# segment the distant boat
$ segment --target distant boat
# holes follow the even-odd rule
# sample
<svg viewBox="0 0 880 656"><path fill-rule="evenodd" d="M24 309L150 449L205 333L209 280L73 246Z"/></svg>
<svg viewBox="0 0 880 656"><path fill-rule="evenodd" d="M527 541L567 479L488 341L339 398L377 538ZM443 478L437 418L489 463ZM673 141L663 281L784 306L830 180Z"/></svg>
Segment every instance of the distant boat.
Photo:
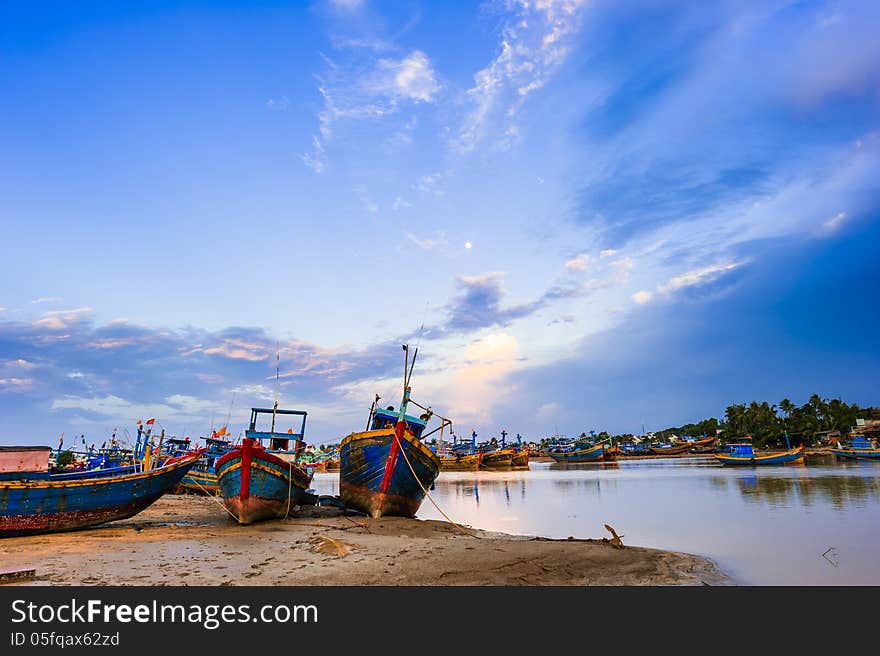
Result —
<svg viewBox="0 0 880 656"><path fill-rule="evenodd" d="M663 444L650 447L651 452L656 455L675 455L687 452L693 445L685 443L687 444L680 444L676 445L668 444Z"/></svg>
<svg viewBox="0 0 880 656"><path fill-rule="evenodd" d="M273 408L252 408L250 423L240 446L231 449L216 462L216 469L220 494L226 507L241 525L276 518L286 518L297 505L314 504L318 499L307 492L311 482L311 475L297 464L297 456L301 449L307 413L303 411L277 409L277 400ZM294 416L303 418L299 433L275 433L275 421L278 416ZM256 425L259 415L272 415L272 425L269 432L258 431ZM261 444L263 440L268 440L268 445ZM295 446L291 450L291 440Z"/></svg>
<svg viewBox="0 0 880 656"><path fill-rule="evenodd" d="M203 455L195 465L181 481L180 487L183 491L202 494L215 495L219 494L219 485L216 467L218 460L233 448L231 441L218 438L206 437L205 442L206 446Z"/></svg>
<svg viewBox="0 0 880 656"><path fill-rule="evenodd" d="M755 454L751 443L727 444L727 451L720 453L715 453L714 457L721 463L725 465L775 465L804 461L804 445L784 451L765 454Z"/></svg>
<svg viewBox="0 0 880 656"><path fill-rule="evenodd" d="M403 394L399 409L395 411L393 407L377 409L378 395L372 404L366 430L352 433L343 439L340 446L340 495L346 506L376 518L389 515L411 517L415 516L427 492L433 485L440 471L440 458L421 441L428 436L424 432L428 422L435 414L412 400L410 382L418 348L414 352L410 363L408 346L404 345L405 360ZM410 403L426 410L420 417L406 415ZM441 420L439 431L452 424L449 420L437 415Z"/></svg>
<svg viewBox="0 0 880 656"><path fill-rule="evenodd" d="M483 451L480 463L480 467L484 469L489 469L510 468L513 462L513 458L516 450L512 448L497 448L492 450Z"/></svg>
<svg viewBox="0 0 880 656"><path fill-rule="evenodd" d="M130 517L140 512L175 487L202 454L197 452L155 469L109 476L74 479L48 473L49 447L0 447L0 538L31 534L76 530Z"/></svg>
<svg viewBox="0 0 880 656"><path fill-rule="evenodd" d="M511 463L513 467L529 467L529 461L530 453L528 449L523 447L517 449L512 457L512 463Z"/></svg>
<svg viewBox="0 0 880 656"><path fill-rule="evenodd" d="M867 438L866 436L860 433L855 433L851 435L850 442L847 446L839 446L830 450L836 456L849 459L880 459L880 450L876 440Z"/></svg>
<svg viewBox="0 0 880 656"><path fill-rule="evenodd" d="M689 443L690 450L695 453L706 453L714 451L716 439L715 435L696 440Z"/></svg>
<svg viewBox="0 0 880 656"><path fill-rule="evenodd" d="M475 437L469 442L459 440L453 435L453 443L450 445L445 444L441 441L437 452L440 459L440 470L475 470L479 469L482 457L482 453L475 447Z"/></svg>
<svg viewBox="0 0 880 656"><path fill-rule="evenodd" d="M556 450L551 450L548 455L557 462L562 463L577 463L603 461L605 446L604 442L600 442L596 444L578 448L578 446Z"/></svg>

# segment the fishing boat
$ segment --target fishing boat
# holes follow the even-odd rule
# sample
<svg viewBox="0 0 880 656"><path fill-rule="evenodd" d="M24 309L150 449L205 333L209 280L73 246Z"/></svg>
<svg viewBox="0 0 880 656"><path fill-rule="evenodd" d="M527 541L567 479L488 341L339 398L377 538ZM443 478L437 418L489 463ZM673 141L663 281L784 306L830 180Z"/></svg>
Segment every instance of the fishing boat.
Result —
<svg viewBox="0 0 880 656"><path fill-rule="evenodd" d="M694 453L708 453L715 450L716 436L707 437L705 436L701 439L699 439L689 442L690 451Z"/></svg>
<svg viewBox="0 0 880 656"><path fill-rule="evenodd" d="M831 449L831 453L842 458L851 459L880 459L880 449L876 440L867 438L864 434L858 433L851 434L849 445L843 446L839 443L837 447Z"/></svg>
<svg viewBox="0 0 880 656"><path fill-rule="evenodd" d="M453 443L446 447L441 440L437 452L440 459L440 464L441 470L479 470L482 454L476 447L474 436L469 443L463 440L459 441L457 436L453 435Z"/></svg>
<svg viewBox="0 0 880 656"><path fill-rule="evenodd" d="M794 448L790 448L784 451L765 454L756 454L753 449L753 444L749 443L743 443L729 444L724 452L713 454L717 461L724 465L775 465L798 462L802 462L804 458L804 445Z"/></svg>
<svg viewBox="0 0 880 656"><path fill-rule="evenodd" d="M297 457L301 451L307 414L305 411L278 409L277 400L272 408L252 408L249 426L240 446L234 447L217 460L216 469L220 494L228 511L243 525L269 519L282 519L287 517L296 506L303 505L314 505L318 499L308 492L312 476L297 464ZM294 433L292 427L287 433L275 432L277 416L302 418L299 433ZM257 431L257 420L262 415L272 415L270 431Z"/></svg>
<svg viewBox="0 0 880 656"><path fill-rule="evenodd" d="M48 462L50 448L46 447L0 447L0 537L10 537L30 534L76 530L130 517L140 512L175 487L202 454L196 453L179 459L166 465L133 473L88 478L72 479L50 473Z"/></svg>
<svg viewBox="0 0 880 656"><path fill-rule="evenodd" d="M528 468L529 464L530 451L527 446L524 445L522 441L522 436L518 433L516 437L517 443L512 459L511 465L516 468Z"/></svg>
<svg viewBox="0 0 880 656"><path fill-rule="evenodd" d="M485 469L498 469L509 468L512 466L515 449L511 448L500 448L488 449L481 453L480 468Z"/></svg>
<svg viewBox="0 0 880 656"><path fill-rule="evenodd" d="M605 442L599 442L595 444L582 446L575 444L569 447L560 447L549 451L549 456L559 463L578 463L602 461L604 458Z"/></svg>
<svg viewBox="0 0 880 656"><path fill-rule="evenodd" d="M451 421L412 400L410 383L418 349L414 350L410 364L408 346L404 345L405 360L403 394L399 408L395 410L392 406L382 409L378 408L378 394L371 406L365 430L349 434L340 444L340 496L347 507L377 518L390 515L411 517L415 516L428 490L433 484L440 471L440 458L421 441L436 431L451 426ZM428 422L435 415L441 420L441 425L426 434L425 430ZM406 414L410 404L423 409L424 413L418 417Z"/></svg>
<svg viewBox="0 0 880 656"><path fill-rule="evenodd" d="M675 455L687 452L691 448L691 444L680 444L676 445L668 444L662 444L650 447L650 451L655 455Z"/></svg>
<svg viewBox="0 0 880 656"><path fill-rule="evenodd" d="M206 437L204 452L199 460L181 481L180 486L180 491L187 493L204 494L214 496L218 495L220 490L217 473L217 464L220 458L231 450L233 446L231 441L217 437Z"/></svg>

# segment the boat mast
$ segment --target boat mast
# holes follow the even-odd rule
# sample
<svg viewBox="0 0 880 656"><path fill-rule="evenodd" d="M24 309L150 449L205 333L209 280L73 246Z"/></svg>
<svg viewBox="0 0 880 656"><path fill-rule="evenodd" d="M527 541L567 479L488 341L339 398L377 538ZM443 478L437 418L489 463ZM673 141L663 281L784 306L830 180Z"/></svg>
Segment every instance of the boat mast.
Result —
<svg viewBox="0 0 880 656"><path fill-rule="evenodd" d="M280 361L280 353L276 348L276 375L275 398L273 408L271 427L270 433L274 433L278 404L279 375Z"/></svg>

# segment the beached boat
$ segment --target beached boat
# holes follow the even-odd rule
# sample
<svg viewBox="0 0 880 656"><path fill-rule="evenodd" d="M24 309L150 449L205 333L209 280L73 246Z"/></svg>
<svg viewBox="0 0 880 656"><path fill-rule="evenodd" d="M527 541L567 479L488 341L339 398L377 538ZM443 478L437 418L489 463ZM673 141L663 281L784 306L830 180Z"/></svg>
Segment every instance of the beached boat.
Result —
<svg viewBox="0 0 880 656"><path fill-rule="evenodd" d="M716 460L725 465L775 465L798 462L802 462L804 458L804 449L803 445L780 452L775 452L764 454L756 454L751 443L728 444L725 452L713 454Z"/></svg>
<svg viewBox="0 0 880 656"><path fill-rule="evenodd" d="M549 452L549 456L559 463L578 463L602 461L604 458L605 442L600 442L596 444L584 446L580 446L576 444L572 447L556 449Z"/></svg>
<svg viewBox="0 0 880 656"><path fill-rule="evenodd" d="M855 433L851 435L849 445L843 446L838 443L838 447L830 449L831 453L842 458L851 459L880 459L880 449L876 440L870 439L860 433Z"/></svg>
<svg viewBox="0 0 880 656"><path fill-rule="evenodd" d="M216 469L220 494L226 507L240 524L249 524L263 520L287 517L297 505L314 505L318 499L307 491L311 483L311 475L297 464L297 456L301 450L307 413L303 411L277 409L277 401L272 409L252 408L250 423L240 446L231 449L217 460ZM291 428L287 433L275 432L275 423L278 416L302 417L301 429L295 434ZM256 426L259 415L272 415L272 425L268 432L258 431Z"/></svg>
<svg viewBox="0 0 880 656"><path fill-rule="evenodd" d="M440 417L442 425L425 435L426 423L435 415L432 411L412 400L410 382L418 348L414 353L410 364L408 346L404 346L405 358L403 395L399 409L395 411L392 405L383 410L377 407L378 395L372 404L365 431L350 433L340 444L340 495L346 506L376 518L389 515L410 517L415 516L428 490L433 484L440 471L440 458L421 441L430 434L451 425L450 420ZM426 411L419 417L406 415L410 403Z"/></svg>
<svg viewBox="0 0 880 656"><path fill-rule="evenodd" d="M690 451L693 453L709 453L715 451L716 441L717 437L713 436L711 437L705 437L689 442Z"/></svg>
<svg viewBox="0 0 880 656"><path fill-rule="evenodd" d="M140 512L175 487L201 455L196 453L155 469L109 476L74 479L60 475L50 475L48 465L49 447L0 447L0 538L30 534L75 530L130 517Z"/></svg>
<svg viewBox="0 0 880 656"><path fill-rule="evenodd" d="M219 484L216 467L219 459L233 448L232 441L213 437L206 437L204 453L200 459L181 481L180 490L185 493L207 494L215 496L219 494Z"/></svg>
<svg viewBox="0 0 880 656"><path fill-rule="evenodd" d="M512 457L511 465L514 467L528 467L529 463L530 451L526 448L517 448Z"/></svg>
<svg viewBox="0 0 880 656"><path fill-rule="evenodd" d="M675 455L687 452L691 448L691 444L679 444L675 445L669 444L663 444L650 447L650 451L655 455Z"/></svg>

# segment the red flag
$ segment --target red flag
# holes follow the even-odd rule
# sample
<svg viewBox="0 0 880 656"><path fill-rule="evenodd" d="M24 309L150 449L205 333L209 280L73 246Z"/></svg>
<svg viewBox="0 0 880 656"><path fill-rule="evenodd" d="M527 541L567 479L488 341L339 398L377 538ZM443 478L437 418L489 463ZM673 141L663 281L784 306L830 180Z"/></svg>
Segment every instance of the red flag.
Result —
<svg viewBox="0 0 880 656"><path fill-rule="evenodd" d="M137 425L142 425L142 420L137 420Z"/></svg>
<svg viewBox="0 0 880 656"><path fill-rule="evenodd" d="M153 425L155 422L155 418L151 418L146 421L147 426L148 425Z"/></svg>

